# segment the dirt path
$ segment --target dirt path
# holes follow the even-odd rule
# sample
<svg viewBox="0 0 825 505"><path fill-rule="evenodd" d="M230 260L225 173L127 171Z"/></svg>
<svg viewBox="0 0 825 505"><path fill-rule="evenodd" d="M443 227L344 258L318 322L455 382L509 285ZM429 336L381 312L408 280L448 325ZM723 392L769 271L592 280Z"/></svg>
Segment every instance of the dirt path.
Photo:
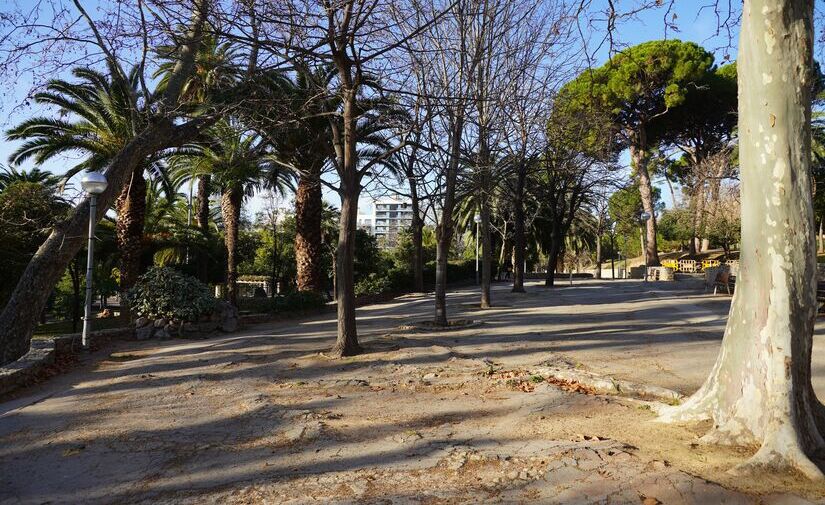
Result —
<svg viewBox="0 0 825 505"><path fill-rule="evenodd" d="M531 285L528 295L511 295L503 285L493 292L499 307L484 312L481 326L437 334L404 329L407 324L429 318L432 300L425 296L408 296L391 303L359 309L359 330L369 352L355 358L331 362L320 354L334 339L333 316L254 327L240 334L203 341L129 342L88 357L80 367L0 405L0 503L383 503L800 503L792 494L825 504L825 492L783 474L743 480L724 473L749 452L696 445L702 426L666 426L651 422L654 414L636 402L566 390L523 372L560 354L592 370L689 392L697 387L713 363L726 310L726 298L706 296L691 283L651 284L628 282L585 282L551 292ZM472 289L449 296L454 317L481 318ZM817 385L823 384L822 352L815 350Z"/></svg>

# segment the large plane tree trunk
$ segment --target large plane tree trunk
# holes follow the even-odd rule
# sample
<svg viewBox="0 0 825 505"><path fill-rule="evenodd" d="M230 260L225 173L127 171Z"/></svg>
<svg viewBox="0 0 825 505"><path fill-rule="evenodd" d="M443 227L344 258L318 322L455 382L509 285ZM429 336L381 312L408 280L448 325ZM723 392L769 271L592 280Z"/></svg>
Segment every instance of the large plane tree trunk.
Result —
<svg viewBox="0 0 825 505"><path fill-rule="evenodd" d="M822 427L823 411L811 387L811 352L816 303L815 236L810 187L810 113L812 77L812 3L807 0L745 0L738 58L742 236L740 273L720 353L711 374L702 387L682 405L663 409L661 420L670 421L713 419L715 425L703 440L735 445L759 444L759 451L736 471L795 468L811 478L822 479L824 474L811 459L825 446L818 424Z"/></svg>
<svg viewBox="0 0 825 505"><path fill-rule="evenodd" d="M309 174L305 174L300 177L295 198L295 214L296 236L294 243L297 274L297 287L299 291L307 291L322 292L324 288L322 277L321 263L322 255L322 193L319 170L315 170Z"/></svg>
<svg viewBox="0 0 825 505"><path fill-rule="evenodd" d="M634 167L636 171L643 209L647 213L651 216L646 223L646 240L647 258L648 266L658 266L660 262L658 255L653 189L648 167L649 158L646 151L646 142L643 131L640 137L639 144L631 147L630 152Z"/></svg>

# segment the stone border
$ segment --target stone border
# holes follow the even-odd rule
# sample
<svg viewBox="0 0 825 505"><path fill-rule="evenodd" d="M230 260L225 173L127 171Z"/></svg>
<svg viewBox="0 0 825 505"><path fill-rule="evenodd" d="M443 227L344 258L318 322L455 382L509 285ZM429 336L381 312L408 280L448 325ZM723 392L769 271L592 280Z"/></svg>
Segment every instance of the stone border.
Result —
<svg viewBox="0 0 825 505"><path fill-rule="evenodd" d="M529 373L547 378L553 378L561 381L579 383L601 394L632 397L645 400L658 400L673 404L681 402L685 396L675 391L658 386L642 384L621 380L608 376L602 376L576 367L575 363L564 358L558 358L547 361L541 366L530 369Z"/></svg>
<svg viewBox="0 0 825 505"><path fill-rule="evenodd" d="M60 335L45 339L32 339L29 351L21 358L0 368L0 398L18 389L36 382L49 366L54 365L58 358L75 354L80 345L80 333ZM90 346L98 346L115 339L128 339L133 337L134 332L131 327L125 327L95 331L90 333Z"/></svg>
<svg viewBox="0 0 825 505"><path fill-rule="evenodd" d="M435 325L431 320L415 321L395 327L395 331L437 332L442 331L456 331L475 328L482 326L483 321L479 320L465 319L457 319L448 321L448 326L443 326Z"/></svg>

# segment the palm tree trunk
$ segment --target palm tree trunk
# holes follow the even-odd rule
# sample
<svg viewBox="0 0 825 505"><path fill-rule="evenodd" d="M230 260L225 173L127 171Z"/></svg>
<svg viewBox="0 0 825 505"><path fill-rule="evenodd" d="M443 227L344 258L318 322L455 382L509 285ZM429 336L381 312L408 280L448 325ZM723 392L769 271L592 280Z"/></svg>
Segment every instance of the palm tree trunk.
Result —
<svg viewBox="0 0 825 505"><path fill-rule="evenodd" d="M227 257L226 262L226 299L233 305L237 306L237 272L236 257L238 238L238 232L243 193L240 188L231 187L224 190L221 199L221 208L224 225L225 243Z"/></svg>
<svg viewBox="0 0 825 505"><path fill-rule="evenodd" d="M297 274L297 287L299 291L307 291L322 292L324 288L322 279L321 268L322 238L321 226L322 216L322 195L319 171L313 170L311 174L301 175L295 197L295 210L296 238L294 243Z"/></svg>
<svg viewBox="0 0 825 505"><path fill-rule="evenodd" d="M198 227L205 237L209 235L209 198L211 191L210 185L211 181L211 176L207 174L198 177L197 200L197 204L196 219Z"/></svg>
<svg viewBox="0 0 825 505"><path fill-rule="evenodd" d="M143 167L141 166L134 170L128 182L123 188L115 203L117 215L116 230L116 239L121 258L120 267L121 316L129 318L129 311L127 293L135 283L141 272L141 261L146 205L147 186L143 174Z"/></svg>

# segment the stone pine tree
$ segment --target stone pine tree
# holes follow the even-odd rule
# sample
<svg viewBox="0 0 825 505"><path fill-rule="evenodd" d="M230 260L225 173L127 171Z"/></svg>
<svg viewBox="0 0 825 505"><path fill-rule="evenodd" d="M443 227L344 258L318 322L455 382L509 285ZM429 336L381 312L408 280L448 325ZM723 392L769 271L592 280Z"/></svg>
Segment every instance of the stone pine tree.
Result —
<svg viewBox="0 0 825 505"><path fill-rule="evenodd" d="M577 95L583 109L596 103L612 112L612 120L621 139L630 152L631 162L640 191L645 212L654 217L653 188L649 166L652 133L650 128L653 121L682 103L688 90L712 70L714 57L695 43L674 40L644 42L618 54L600 68L586 70L566 86L569 93ZM647 258L650 265L659 265L655 218L651 218L646 225Z"/></svg>
<svg viewBox="0 0 825 505"><path fill-rule="evenodd" d="M706 215L711 216L715 215L719 198L722 178L730 175L733 163L723 163L726 153L729 160L737 119L736 63L726 65L709 72L694 86L688 88L684 102L653 121L651 129L655 139L649 139L665 148L682 154L682 159L668 165L680 181L684 192L690 201L694 239L689 241L691 255L699 250L707 249L708 239L701 234Z"/></svg>
<svg viewBox="0 0 825 505"><path fill-rule="evenodd" d="M813 3L806 0L746 0L744 4L738 63L742 231L740 265L737 285L719 357L704 385L682 405L663 410L662 421L713 420L713 427L703 440L722 444L759 445L759 450L735 471L746 471L756 468L795 469L816 480L824 477L815 460L825 446L822 435L823 409L811 387L811 359L813 324L816 312L816 261L810 178L810 141L813 28Z"/></svg>

